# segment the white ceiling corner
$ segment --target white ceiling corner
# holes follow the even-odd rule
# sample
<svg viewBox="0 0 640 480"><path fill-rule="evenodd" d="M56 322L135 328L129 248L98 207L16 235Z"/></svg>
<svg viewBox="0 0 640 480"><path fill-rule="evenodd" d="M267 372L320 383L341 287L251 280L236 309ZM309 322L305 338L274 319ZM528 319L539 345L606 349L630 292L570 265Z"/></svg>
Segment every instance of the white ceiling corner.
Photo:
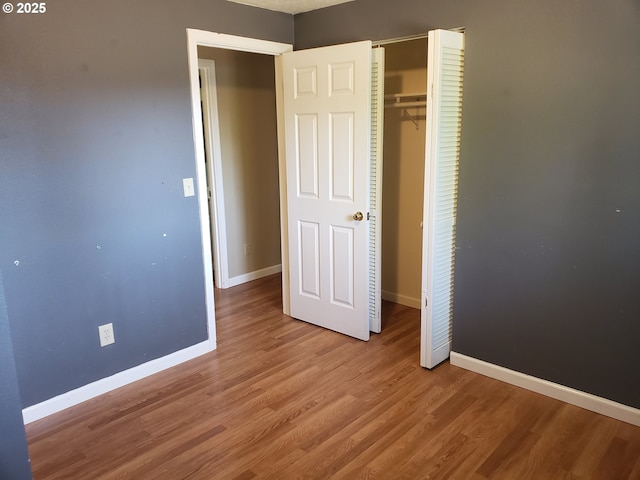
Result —
<svg viewBox="0 0 640 480"><path fill-rule="evenodd" d="M355 0L227 0L232 2L256 7L270 10L292 14L300 13L349 2Z"/></svg>

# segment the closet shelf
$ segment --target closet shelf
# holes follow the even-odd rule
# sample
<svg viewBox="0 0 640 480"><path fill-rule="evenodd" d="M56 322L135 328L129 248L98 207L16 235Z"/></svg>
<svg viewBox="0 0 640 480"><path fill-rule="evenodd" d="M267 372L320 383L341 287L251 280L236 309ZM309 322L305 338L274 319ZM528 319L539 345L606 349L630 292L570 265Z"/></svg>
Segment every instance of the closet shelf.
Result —
<svg viewBox="0 0 640 480"><path fill-rule="evenodd" d="M426 105L426 101L427 93L400 93L398 94L389 94L384 96L385 103L385 107L394 108L421 107Z"/></svg>

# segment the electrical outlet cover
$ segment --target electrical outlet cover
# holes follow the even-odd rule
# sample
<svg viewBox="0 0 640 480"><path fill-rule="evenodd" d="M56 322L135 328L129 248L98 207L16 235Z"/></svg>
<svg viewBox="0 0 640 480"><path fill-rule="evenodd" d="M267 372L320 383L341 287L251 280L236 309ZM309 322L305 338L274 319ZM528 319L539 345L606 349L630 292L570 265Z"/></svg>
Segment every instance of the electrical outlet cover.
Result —
<svg viewBox="0 0 640 480"><path fill-rule="evenodd" d="M113 323L102 325L98 327L99 331L100 345L102 347L115 343L115 340L113 328Z"/></svg>

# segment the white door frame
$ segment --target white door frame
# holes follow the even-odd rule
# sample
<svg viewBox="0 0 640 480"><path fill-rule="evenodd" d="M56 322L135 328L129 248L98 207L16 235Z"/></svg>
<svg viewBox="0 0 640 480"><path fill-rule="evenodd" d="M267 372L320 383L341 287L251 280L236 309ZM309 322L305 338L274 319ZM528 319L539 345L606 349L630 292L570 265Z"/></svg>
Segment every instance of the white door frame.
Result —
<svg viewBox="0 0 640 480"><path fill-rule="evenodd" d="M271 55L275 57L276 94L278 123L278 157L279 163L280 197L282 266L283 298L284 313L288 314L288 260L283 253L289 250L287 244L286 187L284 169L284 133L281 129L281 89L282 81L279 71L280 54L293 50L293 45L193 29L187 29L188 64L191 94L193 134L196 162L196 182L201 232L201 241L204 270L206 313L208 332L208 340L212 349L216 347L216 341L213 270L211 242L211 219L209 214L202 114L200 97L198 60L197 47L202 46Z"/></svg>

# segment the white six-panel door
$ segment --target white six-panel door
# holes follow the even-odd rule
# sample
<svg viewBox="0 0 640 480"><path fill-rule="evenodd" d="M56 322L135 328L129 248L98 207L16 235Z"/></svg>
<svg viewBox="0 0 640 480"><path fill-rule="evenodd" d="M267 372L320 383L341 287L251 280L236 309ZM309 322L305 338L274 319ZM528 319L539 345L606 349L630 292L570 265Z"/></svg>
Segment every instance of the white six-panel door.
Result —
<svg viewBox="0 0 640 480"><path fill-rule="evenodd" d="M428 36L426 149L423 220L423 237L421 353L420 362L423 367L431 368L448 358L451 350L451 341L456 212L461 129L462 83L464 48L464 34L443 30L430 31Z"/></svg>
<svg viewBox="0 0 640 480"><path fill-rule="evenodd" d="M367 210L369 190L370 108L371 71L371 41L285 53L282 58L286 161L287 198L290 274L290 310L293 317L364 340L369 339L368 246ZM359 211L363 220L357 220Z"/></svg>

